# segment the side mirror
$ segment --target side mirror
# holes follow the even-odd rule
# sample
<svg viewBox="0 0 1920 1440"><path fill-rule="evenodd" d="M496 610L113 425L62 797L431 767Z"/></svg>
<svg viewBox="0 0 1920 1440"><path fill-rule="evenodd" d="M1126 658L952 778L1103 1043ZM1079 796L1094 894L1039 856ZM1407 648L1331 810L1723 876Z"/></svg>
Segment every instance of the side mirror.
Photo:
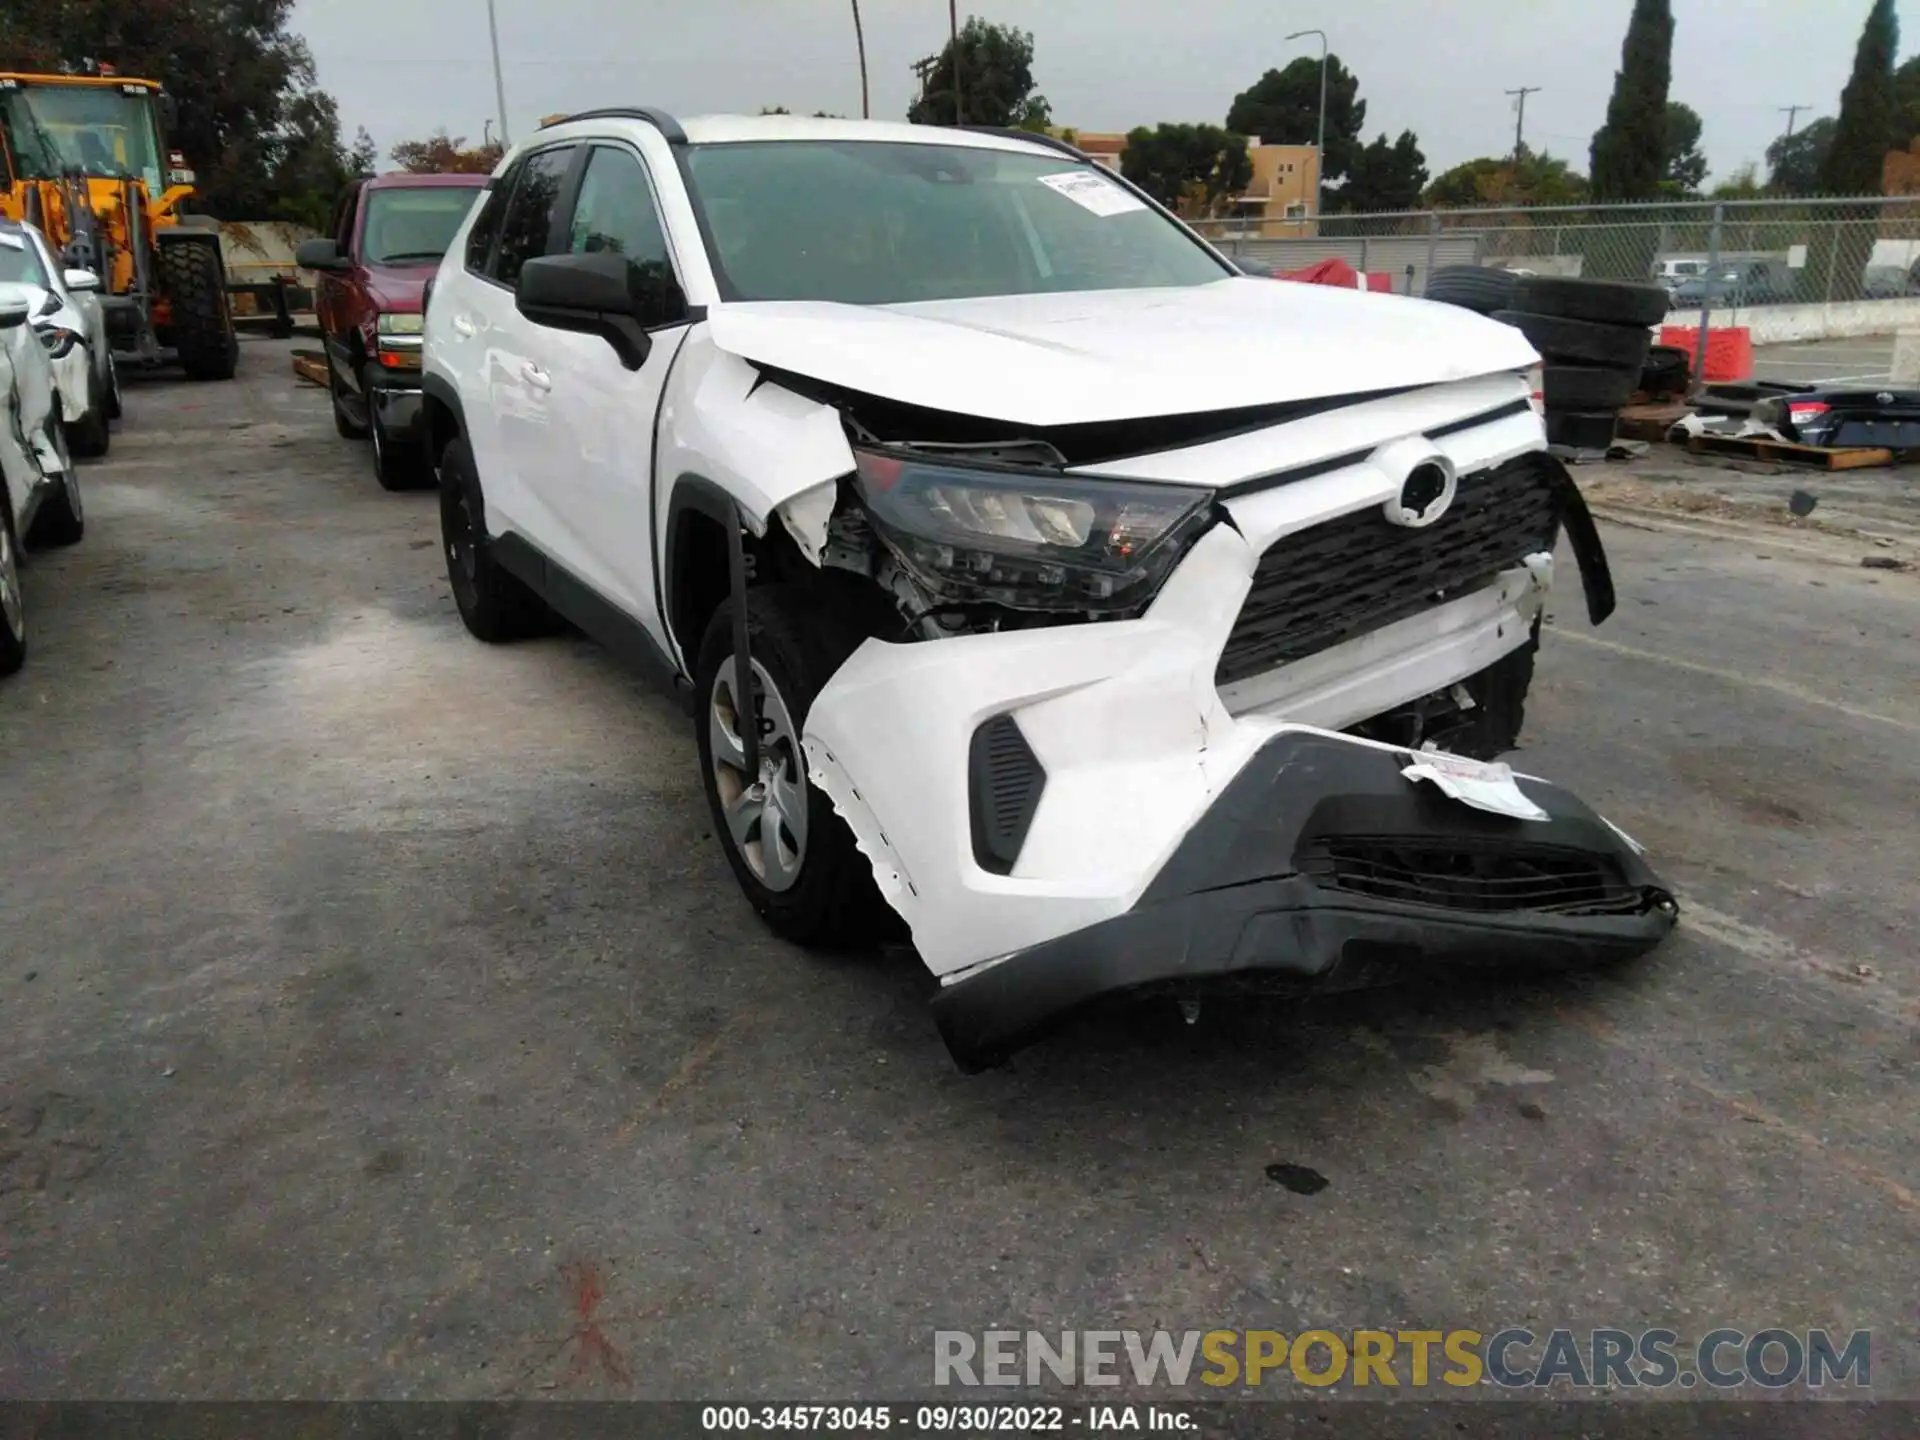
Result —
<svg viewBox="0 0 1920 1440"><path fill-rule="evenodd" d="M640 369L652 347L648 329L685 319L686 301L666 265L640 265L613 251L534 258L523 265L516 290L516 307L532 324L605 338L628 370Z"/></svg>
<svg viewBox="0 0 1920 1440"><path fill-rule="evenodd" d="M64 284L68 290L77 293L86 293L97 292L102 288L99 274L89 269L76 269L66 269L63 275Z"/></svg>
<svg viewBox="0 0 1920 1440"><path fill-rule="evenodd" d="M303 269L322 271L342 270L348 267L348 261L341 251L337 241L331 238L323 237L304 241L297 247L295 259L296 266Z"/></svg>
<svg viewBox="0 0 1920 1440"><path fill-rule="evenodd" d="M29 306L22 301L12 298L0 299L0 331L14 329L24 324L29 317Z"/></svg>

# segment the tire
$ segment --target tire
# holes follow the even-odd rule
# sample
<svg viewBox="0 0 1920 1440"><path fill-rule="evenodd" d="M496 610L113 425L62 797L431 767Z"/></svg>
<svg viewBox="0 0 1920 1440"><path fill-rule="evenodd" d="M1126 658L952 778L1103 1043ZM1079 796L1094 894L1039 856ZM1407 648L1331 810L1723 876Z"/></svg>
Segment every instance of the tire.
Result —
<svg viewBox="0 0 1920 1440"><path fill-rule="evenodd" d="M1544 420L1548 445L1580 450L1606 450L1612 445L1616 415L1612 411L1592 412L1548 410Z"/></svg>
<svg viewBox="0 0 1920 1440"><path fill-rule="evenodd" d="M1510 309L1537 315L1614 325L1648 327L1662 322L1671 308L1667 291L1658 285L1546 276L1521 277Z"/></svg>
<svg viewBox="0 0 1920 1440"><path fill-rule="evenodd" d="M776 803L753 805L741 771L725 763L728 737L738 738L737 720L729 727L734 683L734 600L725 601L710 619L699 648L695 674L695 728L702 778L715 831L737 880L753 908L781 937L802 946L835 949L865 945L879 937L889 912L873 881L872 868L828 798L808 781L800 739L812 701L865 636L813 585L772 585L747 592L747 622L765 774L771 775L764 794ZM730 807L745 819L729 822Z"/></svg>
<svg viewBox="0 0 1920 1440"><path fill-rule="evenodd" d="M95 373L90 370L89 379L88 408L85 417L78 423L68 427L67 436L72 455L83 458L103 458L109 451L111 439L107 396Z"/></svg>
<svg viewBox="0 0 1920 1440"><path fill-rule="evenodd" d="M1542 367L1544 405L1548 411L1614 411L1624 404L1639 385L1640 371L1598 366L1546 365Z"/></svg>
<svg viewBox="0 0 1920 1440"><path fill-rule="evenodd" d="M369 429L371 435L374 470L377 481L384 490L394 492L421 488L430 477L423 457L415 447L396 447L387 435L376 410L369 404Z"/></svg>
<svg viewBox="0 0 1920 1440"><path fill-rule="evenodd" d="M1637 371L1642 364L1652 343L1651 332L1645 329L1504 310L1493 313L1490 318L1519 328L1549 364L1567 363L1604 366Z"/></svg>
<svg viewBox="0 0 1920 1440"><path fill-rule="evenodd" d="M24 596L20 581L21 558L19 546L15 538L11 503L4 485L0 483L0 676L12 675L21 668L26 659L27 641Z"/></svg>
<svg viewBox="0 0 1920 1440"><path fill-rule="evenodd" d="M224 269L216 239L172 240L158 246L159 270L171 310L172 339L186 376L193 381L228 380L234 376L238 355L238 340L233 326Z"/></svg>
<svg viewBox="0 0 1920 1440"><path fill-rule="evenodd" d="M1656 345L1651 348L1642 368L1639 389L1651 395L1664 395L1684 391L1690 378L1691 356L1682 348Z"/></svg>
<svg viewBox="0 0 1920 1440"><path fill-rule="evenodd" d="M463 623L474 637L488 643L501 643L551 632L558 627L552 611L520 579L501 567L493 557L485 526L484 497L470 450L465 438L455 438L443 451L440 470L440 505L443 545L452 592Z"/></svg>
<svg viewBox="0 0 1920 1440"><path fill-rule="evenodd" d="M1436 268L1428 279L1424 293L1426 299L1468 309L1484 315L1514 307L1514 297L1517 285L1522 278L1503 270L1477 266L1449 266Z"/></svg>
<svg viewBox="0 0 1920 1440"><path fill-rule="evenodd" d="M346 398L331 355L327 359L327 369L331 404L336 431L344 439L366 439L369 434L369 425L354 418L347 406ZM369 404L368 413L370 419L371 409Z"/></svg>
<svg viewBox="0 0 1920 1440"><path fill-rule="evenodd" d="M79 481L67 443L65 427L57 420L52 423L54 445L63 463L60 486L43 501L24 539L29 548L63 547L78 543L84 536L84 518Z"/></svg>

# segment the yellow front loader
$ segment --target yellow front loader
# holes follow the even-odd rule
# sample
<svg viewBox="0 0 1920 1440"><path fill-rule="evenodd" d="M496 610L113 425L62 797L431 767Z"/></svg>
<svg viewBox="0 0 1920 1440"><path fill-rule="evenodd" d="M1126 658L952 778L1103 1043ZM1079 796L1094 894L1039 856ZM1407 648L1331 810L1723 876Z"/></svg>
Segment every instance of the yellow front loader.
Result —
<svg viewBox="0 0 1920 1440"><path fill-rule="evenodd" d="M67 267L97 273L110 341L119 357L152 366L175 358L192 379L229 379L234 373L238 349L217 225L208 217L184 214L181 206L194 192L184 156L165 147L163 123L172 107L157 81L122 78L103 65L86 76L0 72L0 215L37 225Z"/></svg>

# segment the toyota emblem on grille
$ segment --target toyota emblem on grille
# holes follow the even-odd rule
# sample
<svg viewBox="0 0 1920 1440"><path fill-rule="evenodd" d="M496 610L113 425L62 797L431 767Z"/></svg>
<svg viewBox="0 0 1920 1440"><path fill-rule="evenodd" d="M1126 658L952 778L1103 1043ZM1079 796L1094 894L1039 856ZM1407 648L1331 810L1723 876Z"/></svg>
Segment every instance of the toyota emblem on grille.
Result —
<svg viewBox="0 0 1920 1440"><path fill-rule="evenodd" d="M1457 490L1457 475L1452 465L1442 457L1435 455L1421 460L1410 468L1402 482L1398 495L1383 507L1385 518L1393 524L1408 528L1422 528L1437 522L1449 509Z"/></svg>

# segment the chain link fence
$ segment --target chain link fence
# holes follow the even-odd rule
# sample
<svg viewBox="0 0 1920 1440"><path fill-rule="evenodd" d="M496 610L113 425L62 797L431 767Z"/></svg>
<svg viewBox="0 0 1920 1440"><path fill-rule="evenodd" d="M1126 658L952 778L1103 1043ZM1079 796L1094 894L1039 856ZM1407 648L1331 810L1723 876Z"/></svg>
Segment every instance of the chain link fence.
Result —
<svg viewBox="0 0 1920 1440"><path fill-rule="evenodd" d="M1721 324L1746 323L1757 308L1920 299L1920 197L1677 202L1633 205L1447 209L1377 214L1333 214L1314 220L1229 219L1198 222L1196 227L1240 263L1287 271L1336 256L1362 272L1390 275L1395 292L1420 296L1433 269L1472 263L1540 274L1662 283L1671 295L1672 323L1699 329L1701 350L1717 313Z"/></svg>

